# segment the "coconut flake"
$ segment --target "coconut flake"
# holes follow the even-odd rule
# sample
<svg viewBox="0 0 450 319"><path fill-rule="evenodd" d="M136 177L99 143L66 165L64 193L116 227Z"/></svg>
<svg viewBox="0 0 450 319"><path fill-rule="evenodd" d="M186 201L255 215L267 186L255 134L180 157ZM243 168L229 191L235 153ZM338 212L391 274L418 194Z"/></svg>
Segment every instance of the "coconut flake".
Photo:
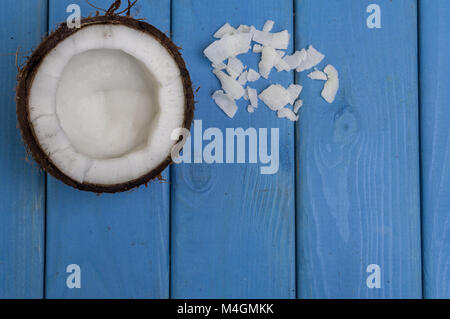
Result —
<svg viewBox="0 0 450 319"><path fill-rule="evenodd" d="M248 80L248 71L244 71L239 77L238 79L238 83L244 87Z"/></svg>
<svg viewBox="0 0 450 319"><path fill-rule="evenodd" d="M215 102L228 117L233 118L235 115L238 109L234 99L229 95L224 93L222 90L219 90L213 93L212 97Z"/></svg>
<svg viewBox="0 0 450 319"><path fill-rule="evenodd" d="M303 100L297 100L294 105L294 112L297 113L298 113L298 112L303 105Z"/></svg>
<svg viewBox="0 0 450 319"><path fill-rule="evenodd" d="M257 90L249 87L247 87L247 94L250 101L251 105L253 108L257 108L258 106L258 99Z"/></svg>
<svg viewBox="0 0 450 319"><path fill-rule="evenodd" d="M291 97L290 93L282 86L278 84L275 84L270 86L266 89L259 95L259 99L261 99L271 110L275 111L279 110L285 106L290 103Z"/></svg>
<svg viewBox="0 0 450 319"><path fill-rule="evenodd" d="M270 73L273 67L278 64L281 59L280 55L278 54L274 48L270 47L266 46L268 47L263 47L263 49L260 63L259 64L259 72L261 76L267 79L268 79Z"/></svg>
<svg viewBox="0 0 450 319"><path fill-rule="evenodd" d="M339 80L338 71L331 65L327 65L324 69L325 74L326 74L328 79L325 84L322 92L321 95L329 104L333 103L335 99L337 92L339 88Z"/></svg>
<svg viewBox="0 0 450 319"><path fill-rule="evenodd" d="M231 77L227 75L222 71L218 70L213 70L213 72L217 77L221 83L221 85L225 92L230 95L231 98L235 99L239 99L244 95L245 91L243 87L236 80Z"/></svg>
<svg viewBox="0 0 450 319"><path fill-rule="evenodd" d="M253 35L256 30L257 29L253 26L244 25L240 25L237 30L237 33L248 33L252 35L253 38Z"/></svg>
<svg viewBox="0 0 450 319"><path fill-rule="evenodd" d="M267 20L263 27L263 30L261 31L268 32L272 31L274 25L274 21L270 20Z"/></svg>
<svg viewBox="0 0 450 319"><path fill-rule="evenodd" d="M312 68L318 64L323 60L325 56L314 48L311 44L306 51L307 55L306 58L304 58L296 69L297 72L302 72L304 71Z"/></svg>
<svg viewBox="0 0 450 319"><path fill-rule="evenodd" d="M308 74L308 77L313 80L318 80L327 81L327 75L323 72L317 69L314 69L316 70Z"/></svg>
<svg viewBox="0 0 450 319"><path fill-rule="evenodd" d="M281 108L283 109L278 110L277 114L279 118L285 118L289 120L294 122L298 121L299 117L291 110L287 108Z"/></svg>
<svg viewBox="0 0 450 319"><path fill-rule="evenodd" d="M286 30L276 33L271 33L263 31L256 30L253 36L253 41L254 41L261 44L265 46L269 46L275 49L287 49L289 44L290 36L289 32Z"/></svg>
<svg viewBox="0 0 450 319"><path fill-rule="evenodd" d="M253 82L257 81L260 77L260 74L254 70L253 69L249 69L248 71L247 80L249 82Z"/></svg>
<svg viewBox="0 0 450 319"><path fill-rule="evenodd" d="M287 90L289 93L291 97L290 103L289 104L293 105L296 99L297 99L301 92L303 88L301 85L293 84L291 84L288 88Z"/></svg>
<svg viewBox="0 0 450 319"><path fill-rule="evenodd" d="M248 105L247 110L249 113L254 113L255 109L252 105Z"/></svg>
<svg viewBox="0 0 450 319"><path fill-rule="evenodd" d="M304 59L306 59L307 55L307 53L305 49L300 50L302 51L297 51L292 55L288 55L283 58L283 60L289 67L290 68L285 71L289 71L297 68Z"/></svg>
<svg viewBox="0 0 450 319"><path fill-rule="evenodd" d="M253 47L253 53L261 53L263 48L263 46L258 44L255 44Z"/></svg>
<svg viewBox="0 0 450 319"><path fill-rule="evenodd" d="M228 58L236 56L240 54L247 53L250 48L251 38L252 40L252 34L248 33L243 33L241 34L236 34L227 36L219 40L215 41L204 50L204 54L209 60L215 64L219 64Z"/></svg>
<svg viewBox="0 0 450 319"><path fill-rule="evenodd" d="M289 64L288 64L282 59L275 65L275 69L276 68L278 72L285 71L289 71L293 69L294 68L290 68Z"/></svg>
<svg viewBox="0 0 450 319"><path fill-rule="evenodd" d="M236 79L242 72L244 68L244 66L242 62L237 58L236 57L232 57L228 59L228 63L226 69L230 76L234 79Z"/></svg>
<svg viewBox="0 0 450 319"><path fill-rule="evenodd" d="M228 23L225 23L214 35L214 37L220 39L226 36L236 34L237 32L237 30Z"/></svg>

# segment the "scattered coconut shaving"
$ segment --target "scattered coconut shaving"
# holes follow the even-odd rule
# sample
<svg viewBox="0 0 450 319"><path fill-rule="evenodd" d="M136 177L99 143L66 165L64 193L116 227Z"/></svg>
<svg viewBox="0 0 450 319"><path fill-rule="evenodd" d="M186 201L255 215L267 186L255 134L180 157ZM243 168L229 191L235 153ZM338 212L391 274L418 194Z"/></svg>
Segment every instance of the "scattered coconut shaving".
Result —
<svg viewBox="0 0 450 319"><path fill-rule="evenodd" d="M287 90L289 93L291 97L290 103L289 104L293 105L295 101L299 96L303 88L301 85L293 84L291 84L288 88Z"/></svg>
<svg viewBox="0 0 450 319"><path fill-rule="evenodd" d="M294 112L297 114L302 106L303 106L303 100L297 100L294 105Z"/></svg>
<svg viewBox="0 0 450 319"><path fill-rule="evenodd" d="M261 77L259 73L252 69L249 69L248 72L247 77L247 81L250 82L254 82L260 79L260 77Z"/></svg>
<svg viewBox="0 0 450 319"><path fill-rule="evenodd" d="M279 55L275 49L269 46L264 46L266 47L263 47L261 60L259 64L259 72L262 77L266 79L268 79L268 78L273 67L274 67L278 64L281 59L280 55Z"/></svg>
<svg viewBox="0 0 450 319"><path fill-rule="evenodd" d="M228 63L226 67L226 69L229 75L234 79L238 78L238 76L240 76L244 69L244 65L243 64L239 59L235 57L232 57L228 59Z"/></svg>
<svg viewBox="0 0 450 319"><path fill-rule="evenodd" d="M213 70L213 72L217 77L221 83L221 85L225 92L230 95L230 97L237 100L243 97L245 91L243 87L236 80L231 77L227 75L222 71L218 70Z"/></svg>
<svg viewBox="0 0 450 319"><path fill-rule="evenodd" d="M219 64L225 60L229 58L234 57L240 54L247 53L250 48L252 38L252 34L248 33L241 33L227 36L221 39L214 42L209 46L205 49L204 54L211 62L215 64Z"/></svg>
<svg viewBox="0 0 450 319"><path fill-rule="evenodd" d="M267 20L261 31L252 26L242 24L236 29L228 23L224 24L213 36L218 39L205 49L204 54L212 62L213 72L221 83L223 91L216 91L212 96L221 109L230 117L234 117L237 110L235 100L242 98L250 101L247 110L252 114L258 106L258 97L272 110L277 112L278 117L294 121L298 120L297 114L303 105L303 100L299 99L303 86L296 84L291 84L287 89L278 84L272 84L258 95L256 90L246 86L248 82L258 81L261 77L268 79L274 67L278 72L294 70L300 72L314 68L308 75L309 79L326 81L321 95L328 103L332 103L335 99L339 86L338 72L333 66L329 65L322 72L315 67L324 60L325 56L311 45L306 49L299 50L288 56L285 51L288 47L291 35L286 29L279 32L272 32L275 24L274 20ZM243 64L236 56L247 53L250 49L254 53L261 53L261 58L258 65L259 73ZM288 104L293 105L293 110L286 107ZM252 41L256 42L251 49ZM227 74L221 70L226 70Z"/></svg>
<svg viewBox="0 0 450 319"><path fill-rule="evenodd" d="M324 71L328 78L324 86L321 96L330 104L334 102L337 92L339 88L339 80L338 71L331 65L327 65L324 70Z"/></svg>
<svg viewBox="0 0 450 319"><path fill-rule="evenodd" d="M238 108L233 98L227 94L226 94L221 90L217 90L219 91L214 92L213 96L212 96L215 102L222 110L228 117L232 118L234 117L236 113Z"/></svg>
<svg viewBox="0 0 450 319"><path fill-rule="evenodd" d="M214 35L214 37L220 39L228 35L232 35L237 33L237 30L228 23L225 23Z"/></svg>
<svg viewBox="0 0 450 319"><path fill-rule="evenodd" d="M299 117L299 116L295 114L291 109L285 108L285 107L279 110L278 109L277 116L280 118L285 118L289 120L294 122L298 121Z"/></svg>
<svg viewBox="0 0 450 319"><path fill-rule="evenodd" d="M312 79L313 80L318 80L327 81L328 79L327 75L323 72L317 69L314 69L316 70L308 74L308 78Z"/></svg>
<svg viewBox="0 0 450 319"><path fill-rule="evenodd" d="M282 86L278 84L274 84L265 89L259 96L260 100L262 100L271 110L275 111L279 110L291 102L291 95L288 90L287 90Z"/></svg>

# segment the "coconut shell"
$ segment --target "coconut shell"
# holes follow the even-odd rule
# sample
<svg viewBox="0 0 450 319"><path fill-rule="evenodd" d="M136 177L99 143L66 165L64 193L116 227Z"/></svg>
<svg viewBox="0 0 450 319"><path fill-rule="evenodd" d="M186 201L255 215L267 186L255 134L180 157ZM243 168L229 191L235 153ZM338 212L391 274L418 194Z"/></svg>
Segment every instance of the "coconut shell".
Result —
<svg viewBox="0 0 450 319"><path fill-rule="evenodd" d="M109 15L86 18L81 20L81 28L68 28L66 23L61 24L58 29L45 38L29 58L24 68L20 70L18 77L18 84L16 93L17 115L22 137L27 148L41 168L54 177L60 180L66 184L79 190L97 193L114 193L127 191L145 184L146 185L151 181L158 178L165 169L173 163L170 155L153 170L137 179L129 181L124 183L112 185L102 185L86 183L80 183L74 180L60 171L43 150L37 138L30 120L29 107L29 99L31 87L35 75L42 62L49 52L53 49L61 42L83 28L97 24L102 24L123 25L149 34L159 41L171 54L179 68L184 88L185 98L185 109L183 127L190 130L194 116L195 104L192 84L188 70L177 46L163 33L153 26L147 23L127 16Z"/></svg>

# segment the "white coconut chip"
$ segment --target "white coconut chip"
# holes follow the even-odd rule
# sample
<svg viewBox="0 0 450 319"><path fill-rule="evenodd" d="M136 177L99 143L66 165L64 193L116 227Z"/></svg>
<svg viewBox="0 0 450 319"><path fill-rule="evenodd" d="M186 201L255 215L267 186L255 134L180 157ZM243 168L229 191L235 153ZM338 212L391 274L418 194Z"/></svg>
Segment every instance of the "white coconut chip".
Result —
<svg viewBox="0 0 450 319"><path fill-rule="evenodd" d="M280 118L285 118L293 122L294 122L298 121L299 117L290 109L286 108L281 108L283 109L278 110L277 115Z"/></svg>
<svg viewBox="0 0 450 319"><path fill-rule="evenodd" d="M302 106L303 106L303 100L297 100L294 105L294 112L297 114Z"/></svg>
<svg viewBox="0 0 450 319"><path fill-rule="evenodd" d="M238 81L227 75L222 71L218 70L213 70L213 72L217 77L221 83L221 85L223 89L226 93L230 95L230 97L236 100L240 99L244 94L245 92L244 88L238 83Z"/></svg>
<svg viewBox="0 0 450 319"><path fill-rule="evenodd" d="M214 68L213 69L223 70L227 68L227 65L224 63L222 62L218 64L213 63L210 65Z"/></svg>
<svg viewBox="0 0 450 319"><path fill-rule="evenodd" d="M228 23L225 23L214 35L214 37L220 39L226 36L236 34L238 31Z"/></svg>
<svg viewBox="0 0 450 319"><path fill-rule="evenodd" d="M248 71L243 71L245 72L242 72L238 79L238 83L243 86L245 86L248 80Z"/></svg>
<svg viewBox="0 0 450 319"><path fill-rule="evenodd" d="M331 65L327 65L324 69L325 74L326 74L328 79L325 84L321 94L322 97L330 104L334 102L337 92L339 88L339 77L338 72L335 67Z"/></svg>
<svg viewBox="0 0 450 319"><path fill-rule="evenodd" d="M258 44L254 44L253 47L252 51L254 52L252 53L261 53L263 48L263 46Z"/></svg>
<svg viewBox="0 0 450 319"><path fill-rule="evenodd" d="M253 26L244 25L240 25L237 30L237 33L248 33L252 35L253 38L253 35L256 30L257 29Z"/></svg>
<svg viewBox="0 0 450 319"><path fill-rule="evenodd" d="M296 99L297 99L301 92L303 88L301 85L293 84L291 84L288 88L287 90L289 93L291 97L290 103L289 104L293 105Z"/></svg>
<svg viewBox="0 0 450 319"><path fill-rule="evenodd" d="M275 49L281 49L285 50L287 49L289 44L290 36L289 32L286 30L276 33L272 33L256 30L253 36L253 41L254 41L261 44L265 46L269 46Z"/></svg>
<svg viewBox="0 0 450 319"><path fill-rule="evenodd" d="M273 31L272 30L274 25L274 21L270 20L269 20L264 24L263 29L262 31L267 32Z"/></svg>
<svg viewBox="0 0 450 319"><path fill-rule="evenodd" d="M314 70L314 71L308 74L308 78L312 79L313 80L318 80L327 81L327 75L323 72L317 69Z"/></svg>
<svg viewBox="0 0 450 319"><path fill-rule="evenodd" d="M281 59L280 55L278 54L274 48L268 46L264 46L263 49L260 63L259 64L259 74L267 80L273 67L278 64Z"/></svg>
<svg viewBox="0 0 450 319"><path fill-rule="evenodd" d="M311 45L310 45L306 51L307 55L305 59L304 58L296 69L297 72L302 72L306 70L310 69L319 64L325 57L325 55L324 55L318 51Z"/></svg>
<svg viewBox="0 0 450 319"><path fill-rule="evenodd" d="M249 87L247 87L247 94L250 101L251 106L254 108L258 108L258 97L257 90Z"/></svg>
<svg viewBox="0 0 450 319"><path fill-rule="evenodd" d="M228 117L233 118L235 115L238 109L234 99L229 95L224 93L222 90L219 90L213 93L212 97L215 102Z"/></svg>
<svg viewBox="0 0 450 319"><path fill-rule="evenodd" d="M247 110L249 113L254 113L255 109L252 105L248 105Z"/></svg>
<svg viewBox="0 0 450 319"><path fill-rule="evenodd" d="M254 70L250 68L248 71L247 80L249 82L253 82L257 81L261 77L259 73Z"/></svg>
<svg viewBox="0 0 450 319"><path fill-rule="evenodd" d="M278 84L275 84L270 86L266 89L259 95L259 99L265 103L270 109L274 111L278 111L285 106L290 103L291 99L291 94L282 86Z"/></svg>
<svg viewBox="0 0 450 319"><path fill-rule="evenodd" d="M219 64L230 57L234 57L240 54L247 53L250 48L252 38L252 34L248 33L244 33L240 34L236 34L227 36L219 40L215 41L204 50L204 54L211 62L215 64Z"/></svg>
<svg viewBox="0 0 450 319"><path fill-rule="evenodd" d="M283 58L283 61L290 67L285 71L289 71L297 68L303 60L305 60L307 56L307 53L305 49L300 50L302 51L297 51L292 55L288 55Z"/></svg>
<svg viewBox="0 0 450 319"><path fill-rule="evenodd" d="M285 60L281 59L275 66L278 72L287 71L291 71L293 68L290 67L289 64L287 64Z"/></svg>
<svg viewBox="0 0 450 319"><path fill-rule="evenodd" d="M234 79L238 78L238 76L242 73L244 69L244 65L243 64L239 59L235 57L232 57L228 59L228 63L226 67L226 69L229 75Z"/></svg>

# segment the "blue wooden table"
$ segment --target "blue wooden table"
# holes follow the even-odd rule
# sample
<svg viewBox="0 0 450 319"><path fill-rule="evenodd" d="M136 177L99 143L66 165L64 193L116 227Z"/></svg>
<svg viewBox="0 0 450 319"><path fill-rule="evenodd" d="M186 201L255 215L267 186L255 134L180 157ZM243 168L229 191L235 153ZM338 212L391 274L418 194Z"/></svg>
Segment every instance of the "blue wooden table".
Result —
<svg viewBox="0 0 450 319"><path fill-rule="evenodd" d="M181 47L195 86L199 88L196 119L204 128L279 128L280 164L278 174L261 176L258 165L192 163L173 166L163 174L168 183L155 183L129 193L98 196L73 190L43 173L26 153L17 127L14 98L17 69L15 63L17 49L20 63L45 34L67 18L66 7L72 3L79 3L84 17L96 11L81 0L7 0L0 11L0 143L0 298L393 298L450 298L450 99L447 79L450 72L450 2L446 0L337 0L141 0L133 12L172 36L176 44ZM286 29L294 36L288 51L292 52L312 44L327 55L326 62L335 65L340 73L341 87L335 103L330 105L320 98L321 83L309 81L301 95L305 102L298 123L280 120L264 105L253 114L246 113L246 103L239 102L240 109L233 121L224 116L210 98L219 85L201 51L212 41L212 34L224 23L262 26L267 19L275 20L275 31ZM307 82L306 73L282 72L272 75L271 81L285 85ZM68 288L67 280L74 270L69 265L79 265L81 288ZM374 7L378 4L381 20L380 28L369 28L367 21ZM255 56L244 61L255 69L259 59ZM96 0L95 5L109 8L110 1ZM262 90L269 82L262 82L255 87Z"/></svg>

